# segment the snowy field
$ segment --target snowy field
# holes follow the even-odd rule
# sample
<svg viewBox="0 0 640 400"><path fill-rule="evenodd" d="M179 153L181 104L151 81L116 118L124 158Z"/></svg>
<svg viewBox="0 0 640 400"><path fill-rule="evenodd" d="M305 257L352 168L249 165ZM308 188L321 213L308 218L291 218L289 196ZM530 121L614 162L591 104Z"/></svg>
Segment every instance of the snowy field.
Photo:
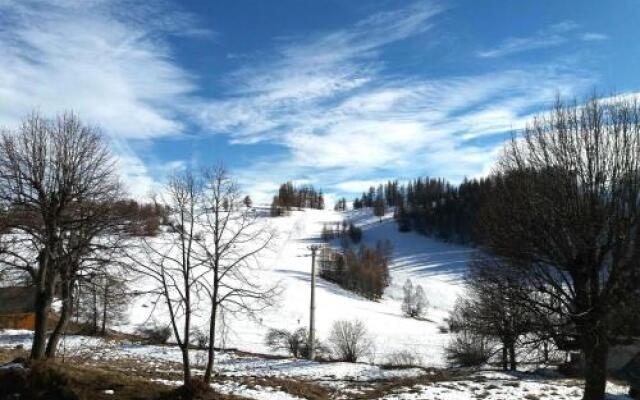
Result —
<svg viewBox="0 0 640 400"><path fill-rule="evenodd" d="M495 400L510 400L514 399L537 400L578 400L582 398L581 382L567 379L547 379L530 375L518 374L510 374L498 372L479 372L463 379L449 382L439 382L427 385L416 385L409 388L403 388L394 393L382 398L386 400L408 400L435 399L458 400L478 399ZM607 388L607 400L631 400L626 394L629 387L608 383Z"/></svg>
<svg viewBox="0 0 640 400"><path fill-rule="evenodd" d="M372 388L380 382L423 376L427 372L418 368L394 369L384 369L378 366L362 363L351 363L337 362L325 363L289 358L267 358L234 352L216 352L217 378L211 387L222 393L239 395L254 399L300 399L279 390L277 386L251 384L250 381L272 378L302 381L321 386L331 393L333 398L341 398L342 393L353 393ZM133 375L141 375L158 382L168 385L181 385L181 353L176 346L148 345L125 341L107 340L98 337L76 336L65 336L61 342L58 356L61 361L77 364L81 363L106 368ZM33 336L31 331L21 330L0 330L0 349L29 348ZM203 350L191 350L191 361L194 375L203 374L207 353Z"/></svg>
<svg viewBox="0 0 640 400"><path fill-rule="evenodd" d="M236 318L227 316L229 331L221 346L254 352L269 353L263 340L269 328L295 329L308 326L310 287L310 253L307 247L312 243L318 243L324 223L332 224L347 219L363 227L363 242L373 245L380 239L389 239L394 247L390 270L392 283L380 301L371 301L321 279L317 280L316 300L317 304L316 315L317 337L325 340L334 321L360 319L365 323L375 342L375 362L382 362L395 351L409 350L420 357L423 366L444 367L443 347L448 341L448 335L439 333L437 328L448 314L460 291L461 278L466 269L466 264L473 250L468 248L444 243L413 233L400 233L390 214L381 221L368 211L342 213L326 210L292 211L290 216L266 219L278 233L278 237L269 250L260 255L260 279L266 282L279 282L282 292L277 304L254 318ZM407 278L424 287L431 306L426 316L429 321L420 321L403 317L401 313L401 288ZM152 320L166 322L165 312L149 298L142 297L135 301L130 313L129 325L122 328L133 331L136 326L147 324ZM203 317L200 323L207 323Z"/></svg>
<svg viewBox="0 0 640 400"><path fill-rule="evenodd" d="M280 282L282 292L278 304L254 318L227 318L230 330L225 339L225 347L243 351L218 352L216 356L218 377L212 386L219 392L238 395L257 400L296 400L301 398L287 392L278 380L302 382L322 388L331 399L380 398L389 400L482 399L496 400L517 399L581 399L581 381L526 373L478 372L439 372L422 368L386 369L370 362L384 363L387 357L397 351L407 350L419 356L424 367L440 368L445 366L444 348L450 337L438 331L462 290L462 279L474 249L444 243L413 233L399 233L391 215L381 219L371 216L370 211L340 213L326 210L293 211L291 216L267 219L278 232L278 238L270 250L260 257L261 278L268 282ZM319 339L326 339L333 321L360 319L365 323L376 345L374 358L361 363L324 363L280 357L266 357L250 353L270 353L263 339L269 328L294 329L308 324L310 269L309 244L318 242L324 223L335 224L345 218L363 228L363 242L373 245L380 239L390 239L394 248L390 268L392 283L381 300L375 303L321 279L317 280L317 325ZM81 362L143 376L168 385L179 385L181 354L176 346L159 346L81 336L67 336L62 341L59 355L72 362ZM430 304L426 321L410 319L401 315L402 286L407 278L423 286ZM167 322L160 303L155 305L152 298L141 296L132 302L128 323L119 327L127 332L154 321ZM30 347L32 334L28 331L0 331L0 348ZM609 400L627 400L628 387L609 383L607 390ZM195 374L201 374L206 357L205 351L193 350L191 354ZM139 279L134 290L145 290L145 279Z"/></svg>
<svg viewBox="0 0 640 400"><path fill-rule="evenodd" d="M284 358L267 358L233 352L216 352L216 371L219 375L240 377L244 376L292 378L319 381L369 381L407 377L415 377L425 372L417 368L399 369L383 369L377 366L363 363L348 363L340 362L324 363L298 359ZM82 360L86 362L112 363L116 361L132 360L136 363L143 362L147 367L163 369L167 372L182 373L178 366L183 359L177 346L149 345L126 341L107 340L98 337L78 336L65 336L60 346L60 358ZM20 330L0 330L0 348L10 349L19 346L30 348L33 332ZM202 373L206 360L206 350L192 350L190 356L191 362L197 373Z"/></svg>
<svg viewBox="0 0 640 400"><path fill-rule="evenodd" d="M232 352L225 352L216 354L218 361L218 376L212 387L220 393L232 394L258 400L298 400L302 398L290 394L280 386L281 381L271 382L269 378L300 381L326 389L327 399L381 398L387 400L461 400L472 399L505 400L517 399L540 400L546 399L577 400L582 398L581 381L562 378L553 374L538 375L530 373L507 373L491 371L482 371L466 373L457 372L448 377L439 376L434 372L415 368L386 370L377 366L361 363L323 363L285 358L272 359ZM77 336L69 336L64 338L59 355L69 362L100 366L135 375L143 375L154 381L173 386L180 385L180 366L181 356L177 347L145 345L123 341L107 341L101 338ZM17 346L30 347L32 331L0 331L0 349L11 349ZM609 383L607 387L607 400L630 400L627 386ZM203 351L194 350L191 355L195 374L201 374L205 355Z"/></svg>

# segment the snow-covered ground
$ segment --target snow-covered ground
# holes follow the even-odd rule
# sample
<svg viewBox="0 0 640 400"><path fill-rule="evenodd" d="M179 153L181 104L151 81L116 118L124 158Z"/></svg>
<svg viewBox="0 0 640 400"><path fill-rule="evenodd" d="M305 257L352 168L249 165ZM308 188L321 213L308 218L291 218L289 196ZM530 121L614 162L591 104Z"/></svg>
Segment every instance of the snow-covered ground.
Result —
<svg viewBox="0 0 640 400"><path fill-rule="evenodd" d="M347 381L368 381L417 376L425 372L419 368L397 369L384 369L377 366L363 363L346 363L342 362L324 363L298 359L284 358L268 358L231 352L216 352L217 373L224 376L236 376L295 378L304 380ZM126 341L108 340L98 337L69 335L63 338L59 352L60 358L70 358L103 363L119 360L132 360L143 363L148 367L173 368L183 360L178 346L149 345ZM18 346L29 348L33 335L31 331L21 330L0 330L0 348L14 348ZM192 350L190 356L191 362L197 373L204 368L206 360L206 350ZM178 368L173 372L180 373Z"/></svg>
<svg viewBox="0 0 640 400"><path fill-rule="evenodd" d="M568 379L547 379L530 375L501 373L497 372L480 372L461 380L434 383L426 385L418 385L400 389L395 393L385 396L383 400L419 400L436 399L459 400L477 399L498 400L522 399L529 400L578 400L582 398L583 393L580 382ZM607 399L614 400L631 400L626 394L629 387L611 383L607 384Z"/></svg>
<svg viewBox="0 0 640 400"><path fill-rule="evenodd" d="M292 211L290 216L266 219L278 231L278 239L260 257L260 279L264 282L279 282L283 292L276 305L262 312L256 318L226 317L230 329L224 346L248 351L267 353L271 351L264 345L264 338L269 328L281 328L294 329L308 325L309 312L310 260L309 244L321 242L319 238L324 223L332 224L347 219L363 227L363 241L373 245L379 239L389 239L394 247L390 270L392 283L381 300L375 303L331 283L318 278L316 295L317 303L316 315L317 337L325 340L334 321L359 319L365 323L375 342L375 362L382 362L395 351L409 350L420 357L424 366L444 367L443 347L448 342L448 335L439 333L437 327L447 315L460 291L460 280L466 269L466 263L473 249L444 243L413 233L400 233L390 214L381 221L368 210L341 213L328 210ZM431 306L426 317L431 321L420 321L403 317L401 313L401 288L407 278L424 287ZM128 330L147 323L152 319L166 321L162 307L154 305L147 296L133 302Z"/></svg>
<svg viewBox="0 0 640 400"><path fill-rule="evenodd" d="M336 223L345 218L363 227L363 240L372 246L380 239L390 239L394 248L390 270L392 282L380 301L374 302L342 289L336 285L319 279L317 285L317 310L316 321L320 338L325 340L334 320L359 319L365 323L376 345L375 362L382 362L395 351L406 350L421 357L423 366L444 367L443 349L450 336L437 331L462 290L461 281L473 252L470 248L444 243L413 233L400 233L390 215L381 220L372 216L369 211L351 211L344 213L322 210L293 211L291 216L267 219L280 233L271 249L260 257L261 277L265 282L279 282L283 290L277 305L261 313L255 319L243 318L227 319L231 330L226 339L226 347L254 353L269 353L263 341L267 330L273 327L292 329L308 325L310 270L309 244L320 242L319 235L325 223ZM213 385L216 390L256 399L294 400L299 398L276 386L260 383L262 378L292 379L322 385L337 399L375 389L381 385L406 378L417 379L404 381L383 393L382 398L389 400L446 399L580 399L582 394L581 383L574 380L544 377L526 373L514 374L483 371L449 380L430 380L431 373L418 368L400 369L386 369L366 363L323 363L285 358L269 358L236 352L216 353L219 378ZM68 336L62 341L60 354L70 359L113 366L136 373L141 368L159 376L155 380L168 384L179 384L181 355L176 346L153 346L123 341L106 341L99 338ZM407 278L423 286L431 305L425 322L403 317L400 310L402 286ZM153 320L167 321L161 306L152 304L152 298L141 296L132 302L128 324L121 327L130 331ZM30 347L32 334L28 331L2 331L0 335L0 348ZM611 400L627 400L627 387L609 383L607 390ZM201 373L206 354L202 351L193 350L191 355L195 374ZM140 279L134 289L145 290L144 280Z"/></svg>
<svg viewBox="0 0 640 400"><path fill-rule="evenodd" d="M582 382L574 379L568 379L552 374L538 375L531 373L507 373L491 371L478 371L467 375L455 373L448 378L437 377L436 373L414 368L389 370L363 363L323 363L285 358L271 359L232 352L217 353L219 376L211 386L220 393L233 394L257 400L296 400L302 398L292 395L275 383L261 384L260 378L274 378L301 381L327 388L328 398L341 399L359 398L361 394L369 394L388 382L400 383L384 391L380 398L387 400L485 399L494 400L526 399L533 400L579 400L582 396ZM180 368L181 356L177 347L148 345L83 336L66 336L61 344L60 355L70 362L79 362L106 366L136 375L145 370L149 379L169 385L180 385ZM28 347L31 343L32 331L0 331L0 348ZM629 400L627 386L609 382L607 386L607 400ZM205 355L203 351L193 350L191 355L195 375L202 374ZM405 378L415 378L415 380L397 381Z"/></svg>
<svg viewBox="0 0 640 400"><path fill-rule="evenodd" d="M248 385L244 379L275 378L302 381L320 385L335 393L354 390L353 387L371 387L378 382L397 379L417 377L426 374L424 370L417 368L395 369L385 369L371 364L335 362L326 363L287 358L268 358L229 351L216 353L216 372L219 378L211 385L214 389L222 393L239 395L254 399L298 399L272 386ZM162 346L93 337L71 335L63 338L58 353L59 358L67 362L80 363L105 367L136 375L143 375L155 381L169 385L181 385L181 354L177 346L170 345ZM29 348L33 335L32 331L20 330L0 330L0 349L12 349L18 347ZM207 356L205 350L192 350L190 354L193 373L197 375L203 374Z"/></svg>

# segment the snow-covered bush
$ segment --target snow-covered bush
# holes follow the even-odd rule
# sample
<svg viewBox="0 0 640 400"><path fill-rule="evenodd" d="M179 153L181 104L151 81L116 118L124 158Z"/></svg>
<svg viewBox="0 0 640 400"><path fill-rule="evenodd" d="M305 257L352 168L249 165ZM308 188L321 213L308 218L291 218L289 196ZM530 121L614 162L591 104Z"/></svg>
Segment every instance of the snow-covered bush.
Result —
<svg viewBox="0 0 640 400"><path fill-rule="evenodd" d="M428 307L428 303L423 288L418 284L415 289L411 280L407 279L403 287L403 294L402 311L405 316L413 318L417 318L421 317L425 314Z"/></svg>
<svg viewBox="0 0 640 400"><path fill-rule="evenodd" d="M341 320L333 323L329 338L334 353L339 360L349 362L356 362L363 357L372 355L374 351L374 347L373 342L363 322L359 320L351 321Z"/></svg>

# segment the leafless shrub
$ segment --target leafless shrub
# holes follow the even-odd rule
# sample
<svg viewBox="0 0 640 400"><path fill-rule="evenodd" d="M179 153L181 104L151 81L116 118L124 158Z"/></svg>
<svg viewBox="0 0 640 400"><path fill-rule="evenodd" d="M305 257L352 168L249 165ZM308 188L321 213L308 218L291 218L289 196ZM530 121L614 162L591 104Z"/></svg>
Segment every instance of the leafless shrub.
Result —
<svg viewBox="0 0 640 400"><path fill-rule="evenodd" d="M395 367L415 367L420 366L422 362L421 357L417 354L408 350L401 350L393 352L386 357L385 364L386 366Z"/></svg>
<svg viewBox="0 0 640 400"><path fill-rule="evenodd" d="M359 320L351 321L341 320L333 323L329 339L335 354L340 360L348 362L356 362L363 357L373 354L374 350L374 346L372 341L363 322Z"/></svg>
<svg viewBox="0 0 640 400"><path fill-rule="evenodd" d="M286 351L292 356L296 358L307 358L309 355L309 334L307 329L303 327L292 332L285 329L270 329L267 334L265 340L268 347L274 351ZM327 349L321 342L316 339L314 348L317 355L321 357L327 353Z"/></svg>
<svg viewBox="0 0 640 400"><path fill-rule="evenodd" d="M279 351L283 350L288 352L292 356L296 358L300 358L304 346L305 347L308 340L308 332L306 328L300 328L292 332L285 329L270 329L265 338L266 345L273 351Z"/></svg>
<svg viewBox="0 0 640 400"><path fill-rule="evenodd" d="M155 324L151 326L140 327L136 333L145 339L148 343L153 344L166 344L171 336L172 330L169 325L161 325Z"/></svg>
<svg viewBox="0 0 640 400"><path fill-rule="evenodd" d="M486 338L463 331L453 337L449 344L445 348L446 357L450 365L460 367L471 367L480 366L488 362L492 354L492 350L490 344Z"/></svg>

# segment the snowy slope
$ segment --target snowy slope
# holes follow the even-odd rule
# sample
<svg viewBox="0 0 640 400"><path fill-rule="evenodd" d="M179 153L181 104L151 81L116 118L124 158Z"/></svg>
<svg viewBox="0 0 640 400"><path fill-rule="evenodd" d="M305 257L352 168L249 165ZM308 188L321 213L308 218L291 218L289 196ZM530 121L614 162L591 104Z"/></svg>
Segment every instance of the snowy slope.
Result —
<svg viewBox="0 0 640 400"><path fill-rule="evenodd" d="M400 233L389 215L381 222L367 211L341 213L327 210L293 211L290 216L268 219L279 234L271 250L261 255L260 262L263 269L259 278L265 282L279 282L283 291L277 305L262 313L255 319L226 317L231 330L226 340L226 346L254 352L269 352L264 343L264 337L268 329L274 327L293 329L308 325L310 270L309 244L317 242L324 223L334 223L346 218L363 227L365 243L373 244L380 239L390 239L395 247L390 268L392 283L381 302L372 302L321 279L317 279L317 303L316 324L320 340L327 337L333 321L341 319L359 319L365 322L376 344L376 362L383 362L388 355L397 350L407 350L420 355L426 366L444 366L443 347L448 340L448 335L439 333L437 327L450 309L460 291L460 279L466 268L466 262L471 253L469 248L446 244L412 233ZM417 321L403 317L400 312L401 288L406 278L410 278L424 287L431 305L427 318L434 322ZM134 325L148 323L149 314L153 310L153 319L165 320L161 306L155 307L147 298L136 301L132 307L130 323Z"/></svg>

